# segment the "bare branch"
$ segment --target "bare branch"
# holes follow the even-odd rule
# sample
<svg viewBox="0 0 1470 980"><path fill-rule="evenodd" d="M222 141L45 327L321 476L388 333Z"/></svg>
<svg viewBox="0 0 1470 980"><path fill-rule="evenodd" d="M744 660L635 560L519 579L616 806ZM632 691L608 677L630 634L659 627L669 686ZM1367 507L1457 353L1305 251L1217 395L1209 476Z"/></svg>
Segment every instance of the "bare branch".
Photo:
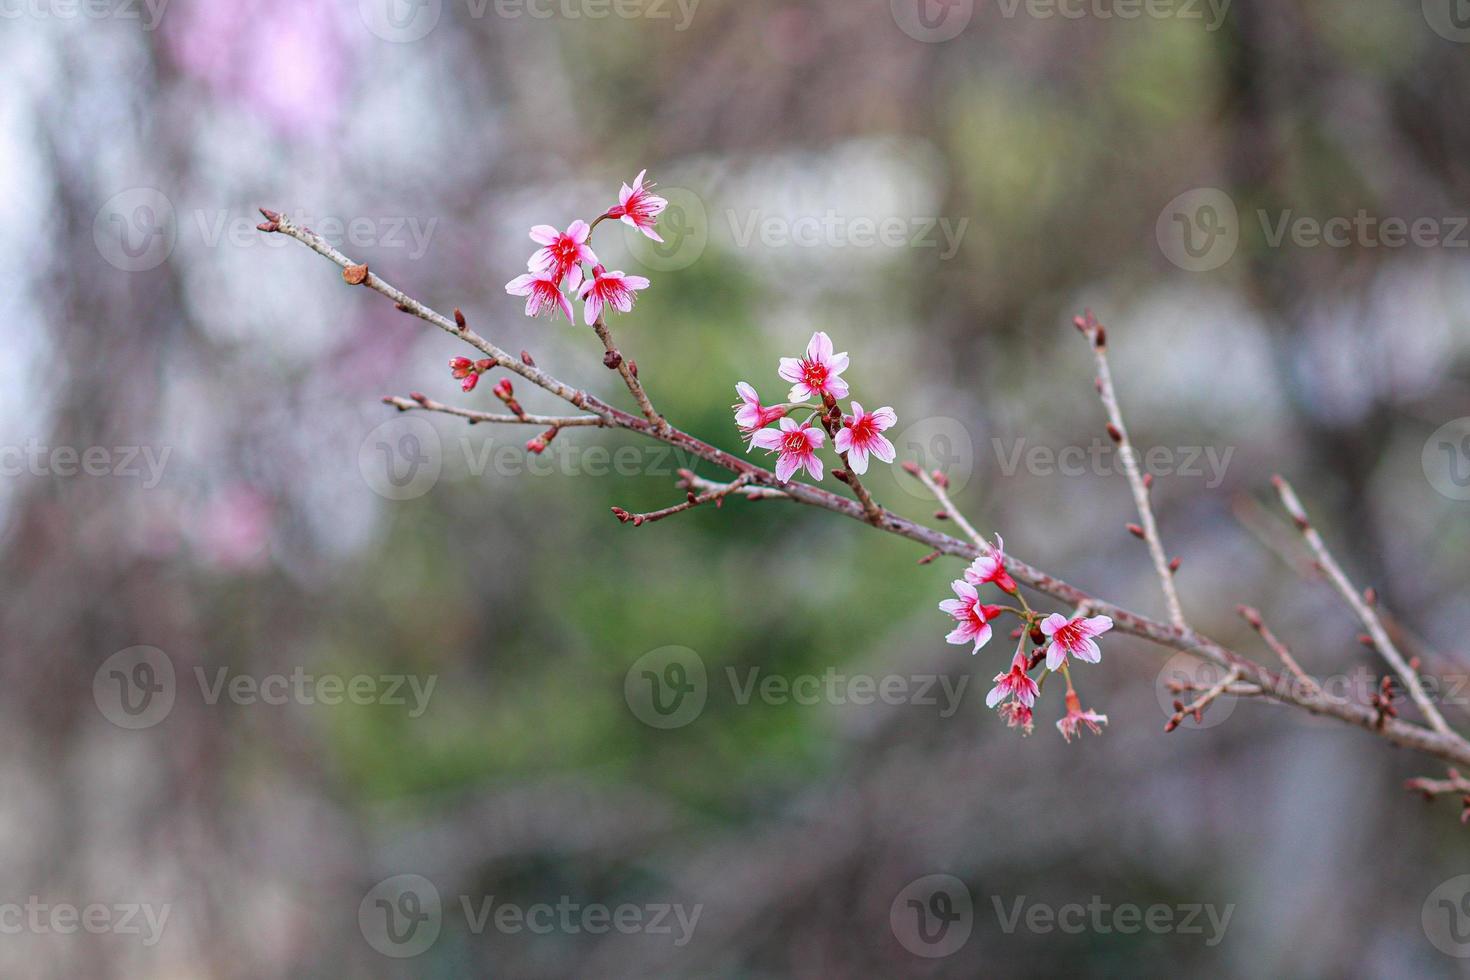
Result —
<svg viewBox="0 0 1470 980"><path fill-rule="evenodd" d="M689 488L686 501L655 512L639 514L631 513L619 507L612 508L613 513L621 523L630 523L636 527L657 521L711 502L718 506L725 497L745 486L750 480L750 474L744 474L729 483L716 486L702 494L697 495Z"/></svg>
<svg viewBox="0 0 1470 980"><path fill-rule="evenodd" d="M1171 732L1178 728L1186 717L1193 716L1197 724L1201 723L1204 710L1217 699L1228 691L1241 677L1241 669L1237 667L1227 672L1220 681L1206 690L1198 698L1186 705L1175 701L1175 712L1166 724L1165 732Z"/></svg>
<svg viewBox="0 0 1470 980"><path fill-rule="evenodd" d="M1453 731L1426 694L1417 673L1400 653L1375 612L1351 583L1308 518L1301 502L1288 482L1279 475L1272 479L1284 506L1295 522L1331 583L1357 615L1379 651L1397 673L1409 694L1433 729L1443 735L1454 736Z"/></svg>
<svg viewBox="0 0 1470 980"><path fill-rule="evenodd" d="M1237 612L1261 637L1282 662L1309 690L1320 692L1320 685L1302 669L1287 646L1277 638L1265 623L1259 611L1251 607L1242 605L1237 607Z"/></svg>
<svg viewBox="0 0 1470 980"><path fill-rule="evenodd" d="M562 428L581 427L608 427L612 424L599 416L550 416L527 414L519 416L488 413L449 405L421 396L415 397L389 396L383 399L384 403L403 411L421 410L442 413L466 419L473 424L527 424Z"/></svg>
<svg viewBox="0 0 1470 980"><path fill-rule="evenodd" d="M1116 444L1140 519L1139 531L1147 546L1162 588L1171 621L1176 628L1184 629L1186 624L1169 560L1165 552L1149 499L1150 481L1145 480L1127 430L1116 394L1106 353L1106 331L1090 310L1073 322L1090 342L1097 365L1097 391L1110 421L1108 432Z"/></svg>

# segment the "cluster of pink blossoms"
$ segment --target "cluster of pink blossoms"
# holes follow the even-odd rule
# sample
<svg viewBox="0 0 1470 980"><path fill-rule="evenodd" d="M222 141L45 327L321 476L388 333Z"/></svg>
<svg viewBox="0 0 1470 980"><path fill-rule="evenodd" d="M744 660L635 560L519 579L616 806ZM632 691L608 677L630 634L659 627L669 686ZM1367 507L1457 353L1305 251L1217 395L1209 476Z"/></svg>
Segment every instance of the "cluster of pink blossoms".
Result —
<svg viewBox="0 0 1470 980"><path fill-rule="evenodd" d="M641 172L632 184L623 184L619 202L590 225L579 218L563 232L550 225L536 225L530 231L531 240L541 247L528 259L528 272L510 281L505 287L508 294L526 297L526 315L534 317L544 312L553 316L559 310L571 322L576 317L567 291L584 303L584 320L589 326L597 322L608 306L624 314L632 310L636 292L649 287L648 278L605 269L588 243L595 224L605 219L619 220L653 240L662 241L656 230L657 219L669 202L651 192L652 183L645 183L646 171Z"/></svg>
<svg viewBox="0 0 1470 980"><path fill-rule="evenodd" d="M1046 675L1061 671L1067 679L1067 713L1056 725L1069 743L1081 724L1100 734L1100 725L1108 723L1105 715L1082 709L1067 668L1069 659L1098 664L1102 654L1094 638L1112 629L1112 620L1106 616L1071 618L1055 613L1042 618L1023 604L1022 610L983 602L979 592L981 586L993 585L1006 594L1019 598L1019 588L1006 570L1002 539L997 535L995 547L972 563L961 578L950 583L956 597L942 601L938 607L957 622L945 639L955 645L971 644L975 654L993 638L992 622L1007 611L1022 617L1023 624L1012 636L1020 640L1008 670L994 676L995 685L986 698L987 707L997 708L1010 727L1020 727L1028 735L1033 727L1033 708ZM1044 659L1045 668L1039 681L1030 674ZM1028 655L1028 638L1037 650Z"/></svg>
<svg viewBox="0 0 1470 980"><path fill-rule="evenodd" d="M841 376L850 364L847 353L834 353L832 341L824 331L813 334L803 357L781 357L777 375L792 384L786 403L764 407L754 387L743 381L735 386L741 402L734 406L736 423L747 438L747 452L756 447L779 454L775 472L780 482L787 482L803 468L818 482L824 475L823 462L817 454L831 434L835 451L841 455L852 472L861 475L867 472L870 456L891 464L897 454L893 445L882 433L897 423L896 413L888 405L869 412L859 402L851 401L851 414L843 415L836 400L849 396L849 386ZM811 414L801 423L787 415L794 410L811 410ZM773 422L779 422L779 428L767 428ZM813 425L814 420L821 421L822 428Z"/></svg>

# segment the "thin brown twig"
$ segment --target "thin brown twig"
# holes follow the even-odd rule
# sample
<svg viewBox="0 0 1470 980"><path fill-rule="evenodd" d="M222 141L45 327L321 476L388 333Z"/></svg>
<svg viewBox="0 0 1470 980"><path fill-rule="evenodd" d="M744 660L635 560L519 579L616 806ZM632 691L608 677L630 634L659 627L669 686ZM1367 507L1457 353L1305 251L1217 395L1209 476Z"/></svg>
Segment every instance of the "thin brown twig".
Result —
<svg viewBox="0 0 1470 980"><path fill-rule="evenodd" d="M474 424L523 424L564 428L581 427L609 427L611 423L599 416L551 416L527 414L521 416L489 413L452 406L431 399L397 396L388 396L383 399L384 403L403 411L421 410L441 413L466 419Z"/></svg>
<svg viewBox="0 0 1470 980"><path fill-rule="evenodd" d="M991 554L994 548L983 535L979 533L955 504L948 494L946 484L921 468L915 466L906 468L913 475L929 490L939 504L943 513L958 526L983 554Z"/></svg>
<svg viewBox="0 0 1470 980"><path fill-rule="evenodd" d="M648 421L661 431L666 431L669 425L667 421L654 407L638 376L635 363L624 356L617 347L603 317L599 314L593 324L593 329L604 346L607 357L604 362L616 368Z"/></svg>
<svg viewBox="0 0 1470 980"><path fill-rule="evenodd" d="M1466 779L1456 769L1449 769L1447 778L1441 780L1424 777L1410 779L1405 782L1405 789L1422 793L1429 799L1442 795L1455 794L1470 795L1470 779Z"/></svg>
<svg viewBox="0 0 1470 980"><path fill-rule="evenodd" d="M1309 519L1301 502L1288 482L1278 475L1272 479L1283 504L1317 558L1319 564L1332 584L1359 618L1379 651L1397 673L1411 697L1433 729L1443 735L1456 735L1426 694L1417 673L1400 653L1374 611L1348 579Z"/></svg>
<svg viewBox="0 0 1470 980"><path fill-rule="evenodd" d="M780 483L772 472L700 440L672 425L662 432L646 419L621 411L511 355L468 328L461 330L454 322L373 274L366 274L360 283L391 299L400 308L467 342L502 366L582 410L604 419L610 425L654 438L737 475L750 474L751 484L735 492L754 499L783 499L819 508L870 524L861 502L805 483ZM1017 582L1068 605L1086 604L1097 614L1110 616L1117 630L1172 649L1189 651L1227 669L1239 666L1246 681L1276 692L1282 688L1275 674L1190 628L1159 622L1101 599L1008 555L1004 566ZM1470 744L1456 734L1430 730L1395 718L1381 725L1378 714L1369 708L1303 692L1285 690L1276 699L1319 716L1336 718L1401 746L1470 768ZM927 550L970 561L989 550L979 544L961 540L885 510L876 528L922 544ZM275 212L263 211L267 219L260 229L289 235L345 270L354 265L350 260L310 230L299 227Z"/></svg>
<svg viewBox="0 0 1470 980"><path fill-rule="evenodd" d="M657 511L639 514L631 513L620 507L611 508L614 514L621 523L630 523L636 527L655 522L711 502L718 504L727 496L745 486L751 479L750 474L742 474L733 481L715 486L703 494L696 495L692 489L688 490L689 495L686 501Z"/></svg>
<svg viewBox="0 0 1470 980"><path fill-rule="evenodd" d="M1239 605L1236 612L1261 636L1263 640L1282 662L1310 691L1320 692L1320 685L1303 670L1285 643L1278 639L1265 623L1259 611L1249 606Z"/></svg>
<svg viewBox="0 0 1470 980"><path fill-rule="evenodd" d="M1221 679L1193 701L1186 705L1175 701L1175 712L1166 724L1164 732L1171 732L1179 727L1186 717L1193 716L1197 724L1201 723L1204 710L1217 699L1228 691L1241 677L1241 669L1237 667L1227 672Z"/></svg>
<svg viewBox="0 0 1470 980"><path fill-rule="evenodd" d="M1174 577L1150 503L1150 490L1139 467L1138 458L1128 433L1114 386L1107 356L1106 330L1089 310L1074 322L1089 340L1097 364L1097 390L1110 422L1108 432L1116 444L1140 519L1139 525L1160 582L1171 622L1182 630L1186 625Z"/></svg>

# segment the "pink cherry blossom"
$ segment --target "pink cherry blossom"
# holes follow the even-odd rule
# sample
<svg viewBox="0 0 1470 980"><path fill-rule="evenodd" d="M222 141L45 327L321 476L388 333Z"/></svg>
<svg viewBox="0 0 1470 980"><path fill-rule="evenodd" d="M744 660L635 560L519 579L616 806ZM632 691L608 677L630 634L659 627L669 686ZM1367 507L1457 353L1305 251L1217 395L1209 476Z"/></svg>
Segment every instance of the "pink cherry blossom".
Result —
<svg viewBox="0 0 1470 980"><path fill-rule="evenodd" d="M743 381L736 384L737 393L741 399L741 403L733 406L735 413L735 421L743 433L753 438L755 433L786 415L786 407L766 407L761 405L756 390L749 384ZM747 443L747 452L752 447L752 443Z"/></svg>
<svg viewBox="0 0 1470 980"><path fill-rule="evenodd" d="M892 408L886 406L866 414L861 405L854 400L851 404L853 415L844 419L844 426L834 437L834 448L840 453L846 453L850 468L860 475L867 473L869 453L885 463L892 463L895 457L895 447L881 433L896 424L896 414Z"/></svg>
<svg viewBox="0 0 1470 980"><path fill-rule="evenodd" d="M945 638L950 644L961 645L970 641L974 644L972 653L976 652L988 642L993 632L988 622L998 616L1001 610L997 606L981 604L976 588L963 580L955 580L950 584L957 598L945 600L939 604L939 609L953 617L958 624Z"/></svg>
<svg viewBox="0 0 1470 980"><path fill-rule="evenodd" d="M544 311L554 316L554 312L559 309L570 322L575 322L575 315L570 302L562 292L557 280L548 272L522 274L507 284L505 288L508 294L527 297L526 315L534 317Z"/></svg>
<svg viewBox="0 0 1470 980"><path fill-rule="evenodd" d="M1031 708L1039 691L1039 686L1027 673L1028 658L1023 651L1018 649L1009 670L995 676L996 685L987 696L986 702L987 707L994 708L1004 698L1012 696L1026 708Z"/></svg>
<svg viewBox="0 0 1470 980"><path fill-rule="evenodd" d="M575 292L581 284L583 275L580 263L585 262L590 265L597 265L598 259L587 243L591 230L589 224L581 220L575 220L564 233L549 225L538 225L532 228L530 234L531 239L544 247L535 252L528 263L529 270L534 273L552 273L552 278L560 282L564 279L567 287Z"/></svg>
<svg viewBox="0 0 1470 980"><path fill-rule="evenodd" d="M1096 663L1100 661L1100 649L1092 638L1110 630L1113 625L1112 619L1106 616L1069 619L1061 614L1053 613L1041 622L1041 630L1050 640L1047 650L1046 665L1049 670L1056 671L1063 665L1069 655L1085 662Z"/></svg>
<svg viewBox="0 0 1470 980"><path fill-rule="evenodd" d="M1033 716L1033 709L1015 700L1003 703L998 710L999 715L1006 720L1009 728L1021 727L1023 736L1029 736L1032 732L1034 727Z"/></svg>
<svg viewBox="0 0 1470 980"><path fill-rule="evenodd" d="M1067 715L1056 723L1058 729L1068 743L1079 733L1079 725L1085 724L1094 734L1101 735L1100 726L1108 723L1108 717L1090 709L1084 711L1081 707L1079 697L1074 690L1069 690L1066 696Z"/></svg>
<svg viewBox="0 0 1470 980"><path fill-rule="evenodd" d="M1016 584L1004 567L1003 540L997 533L995 547L991 552L976 559L964 574L966 580L977 586L988 583L994 584L1004 591L1013 594L1017 592Z"/></svg>
<svg viewBox="0 0 1470 980"><path fill-rule="evenodd" d="M847 353L834 354L832 341L825 332L817 332L812 336L804 358L781 357L778 372L780 377L793 383L788 401L803 402L810 398L830 395L834 398L847 397L849 390L848 385L839 375L848 368L849 360Z"/></svg>
<svg viewBox="0 0 1470 980"><path fill-rule="evenodd" d="M621 271L607 271L601 264L593 268L593 279L582 285L578 295L585 300L584 319L587 325L593 325L602 314L605 305L609 305L624 314L632 310L634 302L634 292L648 288L650 281L644 277L626 274Z"/></svg>
<svg viewBox="0 0 1470 980"><path fill-rule="evenodd" d="M817 482L823 478L823 464L815 451L825 443L825 434L811 425L810 421L799 423L788 417L782 417L779 429L761 429L752 436L752 446L778 452L779 456L776 469L777 480L787 483L795 473L804 467Z"/></svg>
<svg viewBox="0 0 1470 980"><path fill-rule="evenodd" d="M643 170L635 179L632 186L625 184L621 188L619 205L612 208L607 212L607 217L617 219L641 232L653 241L663 243L662 239L655 230L656 220L668 205L667 200L651 193L652 183L644 183L647 171Z"/></svg>

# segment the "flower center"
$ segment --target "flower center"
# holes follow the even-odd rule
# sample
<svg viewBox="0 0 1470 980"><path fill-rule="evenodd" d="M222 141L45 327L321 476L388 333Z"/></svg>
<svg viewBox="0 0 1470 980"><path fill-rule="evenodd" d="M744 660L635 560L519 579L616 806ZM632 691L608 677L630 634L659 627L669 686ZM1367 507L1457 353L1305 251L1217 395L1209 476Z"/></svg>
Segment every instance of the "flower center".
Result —
<svg viewBox="0 0 1470 980"><path fill-rule="evenodd" d="M809 445L806 436L802 431L798 430L789 433L784 437L783 442L784 451L797 454L804 454L808 451Z"/></svg>
<svg viewBox="0 0 1470 980"><path fill-rule="evenodd" d="M822 390L826 385L828 374L826 365L819 362L804 360L802 363L804 383L813 390Z"/></svg>
<svg viewBox="0 0 1470 980"><path fill-rule="evenodd" d="M854 420L854 424L850 426L853 441L861 443L871 440L876 434L872 418L866 415Z"/></svg>
<svg viewBox="0 0 1470 980"><path fill-rule="evenodd" d="M1054 635L1055 640L1063 647L1067 649L1075 649L1081 646L1085 638L1077 623L1069 623L1057 629Z"/></svg>

